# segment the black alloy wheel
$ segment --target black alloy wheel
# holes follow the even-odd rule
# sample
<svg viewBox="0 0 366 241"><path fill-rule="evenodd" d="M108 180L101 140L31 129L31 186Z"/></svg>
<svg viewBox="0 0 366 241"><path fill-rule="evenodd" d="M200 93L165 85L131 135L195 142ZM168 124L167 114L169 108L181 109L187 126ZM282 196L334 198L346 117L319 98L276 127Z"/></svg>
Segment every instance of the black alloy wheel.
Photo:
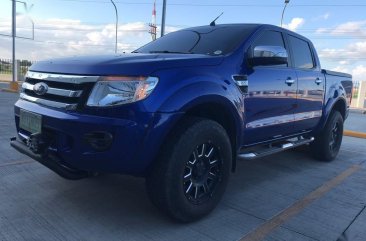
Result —
<svg viewBox="0 0 366 241"><path fill-rule="evenodd" d="M315 137L315 141L311 145L311 150L315 158L319 160L328 162L334 160L338 154L341 146L343 135L343 118L339 111L332 111L325 126L319 134Z"/></svg>
<svg viewBox="0 0 366 241"><path fill-rule="evenodd" d="M198 204L204 202L213 195L216 189L221 177L222 160L219 154L219 151L217 147L208 142L209 143L204 143L196 147L191 154L188 161L186 162L185 169L183 177L183 183L185 195L188 200L194 204Z"/></svg>
<svg viewBox="0 0 366 241"><path fill-rule="evenodd" d="M188 117L182 120L167 138L158 157L146 179L146 186L149 197L153 204L159 209L175 220L181 222L191 222L200 219L209 213L217 206L223 195L228 182L231 168L232 158L232 152L230 140L225 129L218 123L212 120L194 117Z"/></svg>
<svg viewBox="0 0 366 241"><path fill-rule="evenodd" d="M339 149L341 142L340 142L342 135L341 128L339 127L340 123L339 122L335 122L331 131L330 136L329 147L331 152L337 151Z"/></svg>

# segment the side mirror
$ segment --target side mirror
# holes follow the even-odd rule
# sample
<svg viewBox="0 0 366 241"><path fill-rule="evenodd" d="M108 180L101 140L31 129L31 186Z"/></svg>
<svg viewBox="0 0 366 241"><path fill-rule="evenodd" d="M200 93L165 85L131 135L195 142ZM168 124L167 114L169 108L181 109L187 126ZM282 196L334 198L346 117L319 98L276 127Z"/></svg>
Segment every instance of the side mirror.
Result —
<svg viewBox="0 0 366 241"><path fill-rule="evenodd" d="M280 46L256 46L253 52L253 56L249 58L249 62L251 66L259 66L278 65L287 65L288 63L288 54L285 48L284 48Z"/></svg>

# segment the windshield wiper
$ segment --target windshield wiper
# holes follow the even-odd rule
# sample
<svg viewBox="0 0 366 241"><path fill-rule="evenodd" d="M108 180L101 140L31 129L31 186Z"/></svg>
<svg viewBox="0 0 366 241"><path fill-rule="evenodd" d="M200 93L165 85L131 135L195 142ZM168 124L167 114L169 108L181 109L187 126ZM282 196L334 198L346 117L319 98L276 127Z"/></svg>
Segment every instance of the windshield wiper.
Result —
<svg viewBox="0 0 366 241"><path fill-rule="evenodd" d="M154 51L149 51L149 53L170 53L185 54L193 54L193 52L183 52L175 51L161 50L158 50Z"/></svg>

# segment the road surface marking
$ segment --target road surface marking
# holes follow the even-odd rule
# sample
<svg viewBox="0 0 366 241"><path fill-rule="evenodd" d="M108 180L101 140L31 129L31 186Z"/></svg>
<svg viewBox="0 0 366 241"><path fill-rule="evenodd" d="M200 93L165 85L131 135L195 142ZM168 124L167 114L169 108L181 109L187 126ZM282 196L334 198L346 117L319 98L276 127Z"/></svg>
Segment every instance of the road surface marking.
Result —
<svg viewBox="0 0 366 241"><path fill-rule="evenodd" d="M345 136L349 136L354 137L366 139L366 133L362 132L351 131L349 130L344 130L344 132L343 132Z"/></svg>
<svg viewBox="0 0 366 241"><path fill-rule="evenodd" d="M318 199L338 185L344 181L345 179L361 169L361 165L357 164L358 165L353 165L334 178L326 182L315 190L283 211L269 220L264 223L251 232L246 235L239 240L242 241L259 241L263 240L266 236L278 227L285 223L285 222L299 213L314 201Z"/></svg>

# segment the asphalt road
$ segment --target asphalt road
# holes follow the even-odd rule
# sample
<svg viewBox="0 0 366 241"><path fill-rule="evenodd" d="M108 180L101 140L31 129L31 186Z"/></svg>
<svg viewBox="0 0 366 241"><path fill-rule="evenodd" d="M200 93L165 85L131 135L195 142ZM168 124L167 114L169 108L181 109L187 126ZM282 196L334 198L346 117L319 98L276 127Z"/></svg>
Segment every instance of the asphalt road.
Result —
<svg viewBox="0 0 366 241"><path fill-rule="evenodd" d="M236 172L231 177L228 188L223 200L213 213L201 221L190 224L177 224L164 217L150 203L145 192L143 179L117 175L108 175L77 181L64 180L40 164L9 148L9 138L15 135L12 107L17 98L16 94L0 92L0 240L170 240L257 240L322 240L326 241L335 240L366 241L366 140L345 136L338 158L332 163L322 163L314 160L303 150L289 151L253 161L240 161ZM366 115L351 113L346 123L346 129L365 130Z"/></svg>

